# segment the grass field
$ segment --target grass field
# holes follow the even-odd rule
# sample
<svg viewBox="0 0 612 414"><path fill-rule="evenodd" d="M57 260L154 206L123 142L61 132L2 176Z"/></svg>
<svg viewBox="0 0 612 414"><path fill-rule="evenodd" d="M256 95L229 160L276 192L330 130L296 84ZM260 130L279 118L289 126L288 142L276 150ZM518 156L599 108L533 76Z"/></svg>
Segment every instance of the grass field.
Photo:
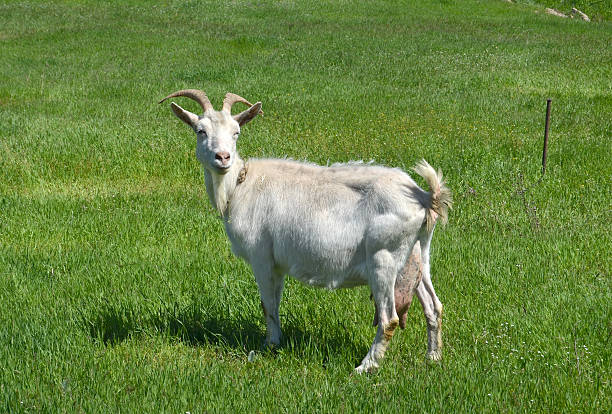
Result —
<svg viewBox="0 0 612 414"><path fill-rule="evenodd" d="M601 21L605 20L610 21L612 18L612 3L608 0L510 0L522 4L539 4L545 7L554 8L571 17L571 13L572 8L576 8L581 11L587 14L587 15L591 21ZM537 8L533 11L542 12Z"/></svg>
<svg viewBox="0 0 612 414"><path fill-rule="evenodd" d="M543 15L541 6L490 1L209 1L44 2L4 0L0 5L0 411L15 412L477 412L610 412L612 405L612 281L611 277L612 111L612 25L609 20L588 23ZM444 306L444 359L438 364L425 363L426 327L418 301L409 313L407 329L395 335L382 367L376 375L351 375L375 337L368 287L340 291L312 290L288 278L281 307L284 341L278 353L259 352L266 332L254 280L248 265L231 255L222 224L206 198L201 168L194 156L194 135L158 99L181 88L203 88L217 107L228 90L262 103L266 115L245 126L238 146L243 157L289 157L323 163L361 159L408 169L421 157L444 171L456 202L448 226L437 230L432 247L432 274ZM541 179L541 154L546 98L553 99L547 172ZM198 111L196 103L181 100L185 108Z"/></svg>

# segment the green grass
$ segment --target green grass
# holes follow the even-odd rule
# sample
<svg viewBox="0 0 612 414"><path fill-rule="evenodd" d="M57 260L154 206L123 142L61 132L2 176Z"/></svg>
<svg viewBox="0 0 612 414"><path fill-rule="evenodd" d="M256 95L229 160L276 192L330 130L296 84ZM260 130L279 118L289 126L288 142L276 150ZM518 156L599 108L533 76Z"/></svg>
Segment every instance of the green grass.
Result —
<svg viewBox="0 0 612 414"><path fill-rule="evenodd" d="M535 13L538 7L494 1L333 1L225 2L169 1L155 4L135 0L127 2L68 1L60 2L4 1L0 6L0 408L9 412L296 412L609 412L612 406L612 321L611 238L612 24L604 20L589 24ZM448 226L435 232L432 253L434 282L444 305L444 360L438 364L425 364L425 324L418 304L410 311L407 329L396 335L377 375L351 375L373 341L372 306L367 287L339 291L313 290L288 279L280 312L286 338L277 354L258 352L250 363L246 355L260 348L265 331L257 290L248 265L232 256L221 223L205 196L202 170L194 157L194 136L158 99L180 88L203 88L217 107L228 90L263 104L265 115L246 126L238 146L243 157L284 156L322 163L361 159L409 169L421 157L444 171L456 198ZM552 123L546 176L539 177L546 98L552 98ZM195 103L181 101L188 109L197 110Z"/></svg>
<svg viewBox="0 0 612 414"><path fill-rule="evenodd" d="M573 7L576 8L586 14L591 21L600 21L605 20L610 21L612 18L612 3L608 0L511 0L518 3L529 4L539 4L547 8L554 8L569 16ZM537 12L541 12L541 10L536 9ZM578 16L573 17L578 19Z"/></svg>

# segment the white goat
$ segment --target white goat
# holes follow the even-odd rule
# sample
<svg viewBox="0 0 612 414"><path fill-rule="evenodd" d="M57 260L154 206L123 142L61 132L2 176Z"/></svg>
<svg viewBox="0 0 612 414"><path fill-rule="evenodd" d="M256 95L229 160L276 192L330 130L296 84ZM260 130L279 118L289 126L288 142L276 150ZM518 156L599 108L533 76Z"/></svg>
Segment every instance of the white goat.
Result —
<svg viewBox="0 0 612 414"><path fill-rule="evenodd" d="M375 325L379 326L373 343L356 372L372 371L377 368L398 324L404 327L406 312L415 291L423 307L428 327L428 358L436 360L441 357L441 323L442 305L435 293L430 277L429 248L436 220L447 220L447 211L451 204L451 194L438 173L424 160L413 169L426 180L432 192L425 192L405 173L399 169L356 163L336 164L329 167L283 159L253 159L243 162L235 149L241 127L261 112L261 103L252 104L238 95L227 93L221 111L215 111L205 92L189 89L176 92L163 99L182 96L193 99L201 105L204 112L200 117L171 102L171 107L176 116L193 128L197 137L196 156L204 167L206 188L210 201L222 215L233 253L243 258L251 265L259 290L267 327L266 343L270 346L279 345L281 337L279 309L285 273L307 284L331 289L368 284L376 306ZM247 104L250 108L232 117L230 107L238 101Z"/></svg>

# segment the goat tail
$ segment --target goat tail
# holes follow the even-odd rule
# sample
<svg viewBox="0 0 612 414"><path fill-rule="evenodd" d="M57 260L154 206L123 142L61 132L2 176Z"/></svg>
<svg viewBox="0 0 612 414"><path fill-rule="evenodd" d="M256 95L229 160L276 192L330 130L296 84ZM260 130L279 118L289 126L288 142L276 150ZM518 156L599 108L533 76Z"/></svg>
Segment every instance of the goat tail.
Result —
<svg viewBox="0 0 612 414"><path fill-rule="evenodd" d="M448 210L452 208L452 195L443 178L442 172L438 169L437 173L432 166L428 162L423 159L417 163L413 170L425 180L430 188L431 193L430 205L426 206L427 210L426 216L427 232L433 231L434 226L439 218L443 225L448 221Z"/></svg>

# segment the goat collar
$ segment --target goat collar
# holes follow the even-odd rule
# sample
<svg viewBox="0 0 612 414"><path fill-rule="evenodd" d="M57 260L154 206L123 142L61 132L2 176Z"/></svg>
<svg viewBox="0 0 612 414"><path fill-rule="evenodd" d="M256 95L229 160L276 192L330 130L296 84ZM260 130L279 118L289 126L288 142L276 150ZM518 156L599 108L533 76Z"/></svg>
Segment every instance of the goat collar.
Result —
<svg viewBox="0 0 612 414"><path fill-rule="evenodd" d="M244 162L244 163L240 171L239 172L236 182L236 185L238 185L242 183L246 180L246 177L248 169L248 162Z"/></svg>

